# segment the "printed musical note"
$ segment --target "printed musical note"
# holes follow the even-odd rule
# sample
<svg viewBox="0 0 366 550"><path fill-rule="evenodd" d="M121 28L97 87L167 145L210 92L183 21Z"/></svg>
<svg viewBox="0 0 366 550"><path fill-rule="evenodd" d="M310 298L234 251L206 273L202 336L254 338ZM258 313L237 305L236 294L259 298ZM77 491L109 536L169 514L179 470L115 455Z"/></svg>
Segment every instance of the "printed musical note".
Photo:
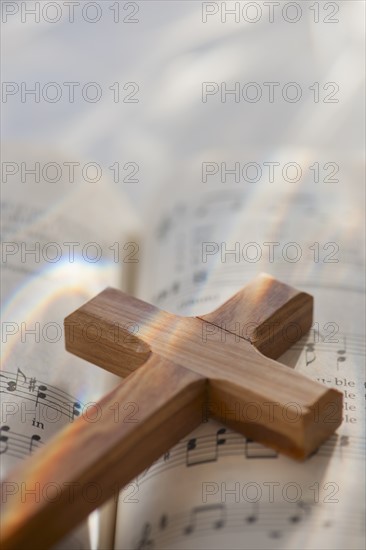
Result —
<svg viewBox="0 0 366 550"><path fill-rule="evenodd" d="M79 402L75 402L73 403L72 420L76 417L80 415L81 405Z"/></svg>
<svg viewBox="0 0 366 550"><path fill-rule="evenodd" d="M303 522L305 530L313 527L328 529L334 524L328 512L319 523L319 516L312 511L317 505L312 502L299 501L295 503L277 501L272 503L264 502L249 503L245 502L225 504L200 505L169 516L169 521L160 517L155 524L145 523L139 543L134 548L146 549L155 548L171 548L172 541L179 541L179 548L197 548L196 540L205 540L207 545L199 547L211 548L210 541L215 539L215 531L221 530L229 537L232 532L240 533L244 536L253 533L258 541L258 548L267 548L271 539L278 539L297 531ZM357 514L353 511L349 514L343 514L339 524L339 528L347 528L351 524L362 530L364 522L363 513L361 509ZM150 534L154 531L154 541ZM180 533L186 542L179 538ZM218 547L214 543L211 547ZM207 536L206 540L202 538Z"/></svg>
<svg viewBox="0 0 366 550"><path fill-rule="evenodd" d="M40 399L44 400L46 398L46 394L44 392L48 390L47 386L43 385L40 385L38 388L36 403L36 409L37 407Z"/></svg>
<svg viewBox="0 0 366 550"><path fill-rule="evenodd" d="M41 404L45 405L72 420L79 414L83 405L73 397L61 389L44 383L38 380L34 377L27 379L26 374L18 368L17 373L3 371L0 375L0 392L6 393L10 392L13 397L32 402L34 403L36 408Z"/></svg>
<svg viewBox="0 0 366 550"><path fill-rule="evenodd" d="M292 523L297 523L303 520L305 515L309 513L309 509L308 505L304 502L299 500L296 504L297 509L294 513L290 515L289 520Z"/></svg>
<svg viewBox="0 0 366 550"><path fill-rule="evenodd" d="M343 334L336 335L343 340L343 345L341 349L338 342L327 341L323 336L318 334L314 330L314 337L312 342L308 342L303 339L299 340L292 348L293 351L301 351L305 350L305 357L306 355L306 350L308 352L307 356L308 364L312 363L315 355L315 360L317 359L317 355L321 353L335 353L336 355L345 356L353 355L361 357L364 357L366 352L365 345L365 340L363 336L355 334Z"/></svg>
<svg viewBox="0 0 366 550"><path fill-rule="evenodd" d="M259 460L273 458L278 458L276 451L265 447L259 443L249 440L237 433L227 430L225 434L225 444L217 445L217 438L221 439L220 435L214 434L202 436L183 441L170 452L169 459L165 456L154 463L145 473L141 481L146 482L152 477L158 475L163 471L172 468L178 467L184 464L188 467L212 462L220 458L237 456L241 456L245 459L255 459ZM341 453L341 441L335 435L322 445L314 454L326 457L333 455L336 452ZM347 449L347 456L362 460L364 455L362 449L362 438L357 438L353 437L352 442L348 446L345 439L343 444L343 448ZM219 454L216 449L221 449Z"/></svg>
<svg viewBox="0 0 366 550"><path fill-rule="evenodd" d="M186 466L191 466L217 461L217 437L215 442L213 438L209 440L200 440L200 446L197 446L197 438L192 438L187 441L186 447Z"/></svg>
<svg viewBox="0 0 366 550"><path fill-rule="evenodd" d="M312 363L316 360L316 355L314 349L314 345L313 343L310 343L306 344L305 354L305 358L306 366L307 366Z"/></svg>
<svg viewBox="0 0 366 550"><path fill-rule="evenodd" d="M43 443L40 436L36 434L30 436L18 433L12 431L9 426L2 426L0 429L0 445L1 443L0 455L5 453L15 458L22 459L30 454Z"/></svg>
<svg viewBox="0 0 366 550"><path fill-rule="evenodd" d="M257 522L259 515L259 504L258 502L254 502L252 506L253 509L252 510L245 518L245 522L251 524Z"/></svg>
<svg viewBox="0 0 366 550"><path fill-rule="evenodd" d="M226 428L222 428L212 433L184 440L144 471L139 477L142 484L164 471L184 465L189 467L212 462L229 457L240 456L245 460L265 460L278 458L278 454L273 450ZM331 437L312 454L310 460L316 456L329 457L337 453L341 456L351 457L356 460L364 460L363 438L336 435Z"/></svg>
<svg viewBox="0 0 366 550"><path fill-rule="evenodd" d="M226 443L226 438L219 437L222 435L226 433L226 428L222 428L218 430L216 434L216 445L218 446L222 445Z"/></svg>
<svg viewBox="0 0 366 550"><path fill-rule="evenodd" d="M188 439L186 450L186 462L187 466L190 466L198 463L195 461L191 461L191 452L195 450L196 448L196 438L194 438L189 440Z"/></svg>
<svg viewBox="0 0 366 550"><path fill-rule="evenodd" d="M214 504L208 505L198 506L192 509L188 525L185 526L184 530L184 534L188 535L192 533L196 528L198 522L205 526L211 527L215 529L220 529L225 525L226 517L226 509L224 504Z"/></svg>
<svg viewBox="0 0 366 550"><path fill-rule="evenodd" d="M38 435L32 435L30 439L29 452L29 454L31 454L35 445L35 442L39 442L41 439L42 438Z"/></svg>
<svg viewBox="0 0 366 550"><path fill-rule="evenodd" d="M305 346L305 366L307 366L313 363L316 359L315 347L317 342L319 341L320 336L318 332L314 330L311 330L308 337L312 337L312 341L307 340L309 341L304 342ZM299 344L302 345L304 344Z"/></svg>
<svg viewBox="0 0 366 550"><path fill-rule="evenodd" d="M339 364L346 361L347 346L346 337L345 335L344 337L344 345L343 349L341 349L337 350L337 358L336 367L338 371L339 369Z"/></svg>
<svg viewBox="0 0 366 550"><path fill-rule="evenodd" d="M26 383L26 377L22 371L21 371L18 367L15 381L12 380L7 383L8 384L7 389L9 392L13 392L17 390L18 384L19 374L23 379L22 385Z"/></svg>
<svg viewBox="0 0 366 550"><path fill-rule="evenodd" d="M200 438L200 447L197 446L197 438L192 438L187 441L186 448L186 465L189 466L212 462L216 461L218 458L218 453L219 447L224 445L226 442L226 438L221 436L227 432L226 428L220 428L216 433L215 438L205 439Z"/></svg>
<svg viewBox="0 0 366 550"><path fill-rule="evenodd" d="M253 515L250 515L246 517L246 522L249 523L253 523L257 521L257 516Z"/></svg>
<svg viewBox="0 0 366 550"><path fill-rule="evenodd" d="M139 541L136 546L137 550L151 550L155 547L154 542L150 537L151 531L151 527L150 523L145 523L144 527L143 527L141 539Z"/></svg>

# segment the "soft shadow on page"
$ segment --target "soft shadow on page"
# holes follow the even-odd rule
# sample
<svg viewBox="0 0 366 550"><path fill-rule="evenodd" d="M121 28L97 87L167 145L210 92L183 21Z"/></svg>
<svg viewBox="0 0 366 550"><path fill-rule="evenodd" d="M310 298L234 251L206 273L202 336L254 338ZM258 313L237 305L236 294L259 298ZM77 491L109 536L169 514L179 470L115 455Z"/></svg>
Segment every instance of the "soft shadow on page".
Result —
<svg viewBox="0 0 366 550"><path fill-rule="evenodd" d="M118 286L121 278L121 265L108 254L108 247L117 241L123 245L123 238L132 230L135 223L128 203L113 194L107 182L99 182L90 193L90 186L60 181L51 188L47 181L23 183L20 178L3 185L2 204L3 209L2 226L3 251L2 290L2 323L3 331L1 385L2 401L1 446L2 477L11 476L11 471L17 464L44 446L52 435L84 413L89 404L95 402L120 380L114 375L65 352L63 321L66 316L108 285ZM109 504L95 514L56 548L77 549L103 547L113 534L114 505ZM19 159L31 166L45 158L61 165L66 156L24 144L3 147L3 161L15 162ZM111 213L118 223L109 223ZM98 250L102 255L96 262Z"/></svg>

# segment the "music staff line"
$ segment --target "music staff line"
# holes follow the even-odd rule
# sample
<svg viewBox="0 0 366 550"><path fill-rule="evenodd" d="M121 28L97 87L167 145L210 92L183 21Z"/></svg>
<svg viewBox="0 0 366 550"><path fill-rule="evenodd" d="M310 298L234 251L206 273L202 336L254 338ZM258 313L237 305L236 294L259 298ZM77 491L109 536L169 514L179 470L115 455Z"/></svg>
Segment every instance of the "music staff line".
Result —
<svg viewBox="0 0 366 550"><path fill-rule="evenodd" d="M137 478L137 483L140 484L165 471L182 466L191 467L216 462L220 459L226 457L242 456L244 460L261 459L269 460L278 458L277 452L245 437L240 434L222 428L214 433L184 440L157 461ZM335 453L341 459L365 460L364 438L360 437L334 434L307 460L311 461L313 457L328 458Z"/></svg>
<svg viewBox="0 0 366 550"><path fill-rule="evenodd" d="M242 279L237 280L237 267L232 268L226 266L225 274L221 273L219 277L213 279L210 271L210 284L208 289L209 295L216 296L220 296L220 292L222 288L240 288L243 283ZM174 293L179 300L181 304L186 304L187 302L191 305L198 303L197 300L192 300L192 296L195 296L198 288L207 282L209 273L208 268L204 271L201 271L198 282L194 280L194 274L191 281L185 285L179 284L179 291ZM296 286L306 289L306 288L315 289L313 288L340 291L345 291L358 293L363 296L364 290L362 286L340 285L342 286L334 285L324 274L322 282L315 278L312 282L297 280ZM161 289L154 297L153 302L162 307L168 307L164 304L170 294L169 289ZM277 265L276 276L280 279L288 280L290 274L286 269L287 266L283 265L281 266Z"/></svg>
<svg viewBox="0 0 366 550"><path fill-rule="evenodd" d="M293 345L292 349L300 351L305 347L310 346L321 352L335 352L337 353L342 352L348 355L364 356L366 352L364 338L359 335L342 334L338 333L333 336L318 333L311 329L310 333L302 338ZM329 341L325 341L329 338Z"/></svg>
<svg viewBox="0 0 366 550"><path fill-rule="evenodd" d="M52 385L37 380L33 377L28 377L18 368L16 374L6 371L1 371L0 376L0 393L5 393L24 400L35 403L35 410L40 405L44 405L61 414L67 416L70 421L79 415L82 409L82 403L66 392Z"/></svg>
<svg viewBox="0 0 366 550"><path fill-rule="evenodd" d="M287 535L291 536L301 523L312 529L321 529L328 530L336 525L331 515L327 517L320 513L312 514L314 504L301 501L293 504L283 503L250 503L228 504L222 503L197 506L186 512L182 512L171 515L163 514L158 522L153 525L147 521L143 527L141 536L135 545L135 550L152 550L156 548L169 548L169 544L180 539L186 539L192 536L199 537L223 531L248 535L252 533L256 535L263 534L269 539L282 539ZM341 518L348 530L359 530L363 520L362 510L357 514L347 514ZM339 527L339 519L337 519L337 529Z"/></svg>
<svg viewBox="0 0 366 550"><path fill-rule="evenodd" d="M323 266L328 268L322 273L317 272L311 273L307 272L306 279L296 278L296 287L307 289L324 289L338 291L345 291L358 293L364 296L364 291L363 282L351 284L349 280L343 284L335 283L329 275L334 265L333 263L323 264ZM233 286L240 288L243 283L242 279L238 278L238 264L231 265L226 263L225 272L219 272L215 278L211 277L210 288L211 291L222 288ZM276 277L282 280L290 280L292 273L292 264L289 265L286 261L276 263ZM356 273L360 266L357 261L347 262L347 269L353 269ZM188 295L198 289L191 283L184 288L185 293ZM255 269L256 273L259 270L266 271L267 266L266 262L258 262ZM303 264L304 268L312 264L312 260L303 258Z"/></svg>
<svg viewBox="0 0 366 550"><path fill-rule="evenodd" d="M18 433L12 431L8 425L0 427L0 454L7 454L16 458L22 459L32 454L37 449L43 446L44 442L41 441L41 437L37 434L30 436Z"/></svg>

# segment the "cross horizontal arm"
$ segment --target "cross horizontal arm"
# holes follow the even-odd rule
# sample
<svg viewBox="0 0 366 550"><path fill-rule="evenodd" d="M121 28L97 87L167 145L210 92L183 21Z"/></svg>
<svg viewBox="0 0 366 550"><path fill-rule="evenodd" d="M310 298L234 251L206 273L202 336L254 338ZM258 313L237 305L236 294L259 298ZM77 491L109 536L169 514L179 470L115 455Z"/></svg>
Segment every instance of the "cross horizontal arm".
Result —
<svg viewBox="0 0 366 550"><path fill-rule="evenodd" d="M98 420L92 423L85 414L62 431L43 449L37 452L2 482L1 549L6 550L17 550L31 546L40 550L49 547L76 526L92 511L112 496L118 497L118 490L149 466L202 421L202 414L206 391L206 380L191 371L153 356L148 362L98 403L96 410ZM33 491L37 484L40 498L35 500L31 497L23 498L24 491ZM57 499L47 499L47 486L57 487ZM97 497L92 499L85 497L88 486L96 488Z"/></svg>
<svg viewBox="0 0 366 550"><path fill-rule="evenodd" d="M151 354L150 342L155 338L150 329L155 326L163 331L165 326L170 326L174 317L145 302L112 288L106 289L64 319L65 332L65 346L68 351L111 372L120 376L125 377L145 363ZM149 336L144 335L146 327L150 330Z"/></svg>
<svg viewBox="0 0 366 550"><path fill-rule="evenodd" d="M210 376L209 383L209 398L207 415L213 417L250 438L269 446L290 457L302 460L318 449L325 440L332 435L342 422L342 409L343 393L320 384L292 369L263 356L250 344L245 343L245 359L238 370L230 365L225 372Z"/></svg>
<svg viewBox="0 0 366 550"><path fill-rule="evenodd" d="M312 321L312 298L266 276L261 276L213 313L199 318L186 318L173 315L113 289L107 289L65 319L66 349L123 377L133 373L97 405L102 414L97 423L91 423L83 416L53 439L49 445L12 473L11 478L2 484L6 491L2 533L4 550L15 550L26 546L30 539L39 549L47 547L73 527L93 509L101 504L199 424L205 416L213 416L248 436L296 458L305 458L333 433L342 420L342 394L315 382L263 355L277 357L309 329ZM13 480L13 486L58 483L61 489L60 497L54 502L22 502L21 493L7 490L7 484ZM116 406L119 412L126 402L137 405L137 422L115 423ZM83 488L89 482L102 489L101 497L92 503L83 500ZM294 325L301 329L292 336L288 330ZM74 490L70 501L70 483Z"/></svg>
<svg viewBox="0 0 366 550"><path fill-rule="evenodd" d="M123 376L128 374L126 359L133 353L134 369L143 362L148 353L156 354L195 372L208 379L208 414L248 436L294 458L303 459L317 449L336 429L342 421L342 394L331 388L327 388L294 370L263 355L262 348L273 356L291 346L310 326L312 319L312 297L265 276L248 285L255 297L243 291L212 314L199 318L189 318L172 315L113 289L107 289L72 314L65 322L74 321L78 326L78 337L72 341L66 331L66 344L69 351ZM246 338L222 327L222 323L241 322L243 327L254 327L251 337L253 344ZM137 329L132 341L127 344L123 329L119 338L114 337L114 326L124 327L132 322ZM87 341L85 328L95 324L100 328L100 337L94 342ZM265 324L274 329L260 338ZM291 322L302 329L291 333ZM207 318L218 323L206 322Z"/></svg>
<svg viewBox="0 0 366 550"><path fill-rule="evenodd" d="M266 274L260 274L226 302L214 311L198 318L246 339L266 356L275 359L283 353L300 338L308 332L312 324L313 312L313 297L277 280Z"/></svg>

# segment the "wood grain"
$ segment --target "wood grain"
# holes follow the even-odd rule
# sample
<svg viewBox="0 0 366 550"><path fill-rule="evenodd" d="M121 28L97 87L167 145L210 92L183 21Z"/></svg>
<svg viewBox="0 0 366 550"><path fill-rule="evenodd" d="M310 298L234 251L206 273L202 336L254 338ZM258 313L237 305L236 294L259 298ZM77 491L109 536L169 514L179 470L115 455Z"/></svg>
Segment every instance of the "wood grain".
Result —
<svg viewBox="0 0 366 550"><path fill-rule="evenodd" d="M281 282L266 274L261 274L216 310L200 318L222 329L236 334L250 341L257 349L269 358L277 358L289 348L291 344L298 340L308 332L312 324L313 304L313 297L306 293L298 291L292 287Z"/></svg>
<svg viewBox="0 0 366 550"><path fill-rule="evenodd" d="M2 550L18 550L31 547L40 550L48 547L65 535L92 511L112 496L118 498L119 489L134 478L175 444L190 430L194 429L201 421L203 403L205 399L206 383L202 377L180 366L152 357L146 364L100 401L97 409L99 420L91 423L85 415L57 434L45 448L36 453L11 475L2 485L3 512L1 519ZM37 488L36 497L26 496L26 490ZM13 496L7 493L15 487L17 492ZM56 493L57 499L51 501Z"/></svg>
<svg viewBox="0 0 366 550"><path fill-rule="evenodd" d="M171 446L198 425L206 415L216 418L252 439L263 443L293 458L304 459L335 431L342 419L342 394L319 384L273 360L286 350L311 327L313 298L263 274L213 313L197 318L189 318L173 315L113 289L107 289L65 319L66 348L73 353L123 377L127 376L125 381L100 403L103 418L93 425L81 418L61 433L41 452L12 474L11 480L28 484L55 482L60 484L71 482L78 484L75 502L70 504L68 492L64 490L59 502L21 503L18 495L8 496L2 533L5 550L19 548L27 540L35 540L38 548L46 547L67 532L95 508L165 452ZM113 423L110 403L124 404L127 400L137 403L141 414L137 423ZM84 502L82 488L89 483L99 484L103 495L93 503Z"/></svg>

